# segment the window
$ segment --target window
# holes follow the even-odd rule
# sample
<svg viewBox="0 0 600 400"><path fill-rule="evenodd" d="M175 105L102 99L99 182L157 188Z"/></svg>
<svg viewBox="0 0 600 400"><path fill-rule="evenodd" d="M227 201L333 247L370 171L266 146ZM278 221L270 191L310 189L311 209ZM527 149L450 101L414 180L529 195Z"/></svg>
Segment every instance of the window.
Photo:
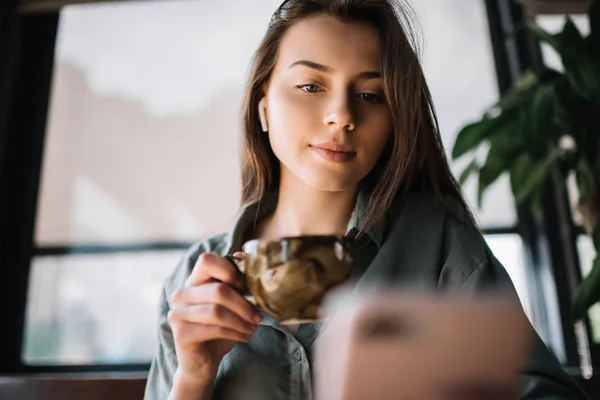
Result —
<svg viewBox="0 0 600 400"><path fill-rule="evenodd" d="M116 3L68 6L61 11L35 233L36 255L32 261L23 360L29 365L149 363L155 351L157 302L162 281L174 267L189 243L227 228L235 216L239 203L238 116L247 65L279 0L257 2L231 1L171 1Z"/></svg>
<svg viewBox="0 0 600 400"><path fill-rule="evenodd" d="M280 0L247 1L243 0L209 1L171 0L167 1L104 3L64 7L61 12L36 224L36 254L32 261L23 360L31 365L116 364L148 363L155 352L156 308L161 284L191 242L229 227L239 205L238 113L249 60ZM460 126L476 118L498 98L484 5L481 1L465 0L459 5L443 0L413 1L421 18L425 35L424 66L440 119L444 143L449 152ZM511 275L526 310L528 306L521 239L513 232L517 217L506 178L490 189L477 215L483 228L505 229L508 234L490 234L485 237ZM464 188L471 203L475 205L475 184L470 181ZM463 166L452 165L456 173Z"/></svg>

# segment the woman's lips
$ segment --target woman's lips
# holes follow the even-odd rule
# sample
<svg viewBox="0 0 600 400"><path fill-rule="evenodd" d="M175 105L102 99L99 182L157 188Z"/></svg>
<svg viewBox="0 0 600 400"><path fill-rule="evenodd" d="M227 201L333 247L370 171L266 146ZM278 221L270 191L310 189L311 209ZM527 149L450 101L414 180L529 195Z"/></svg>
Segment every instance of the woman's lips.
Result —
<svg viewBox="0 0 600 400"><path fill-rule="evenodd" d="M334 144L325 144L323 145L310 145L309 147L313 150L320 156L327 161L332 162L340 163L350 161L356 157L356 152L350 150L347 146L343 146Z"/></svg>

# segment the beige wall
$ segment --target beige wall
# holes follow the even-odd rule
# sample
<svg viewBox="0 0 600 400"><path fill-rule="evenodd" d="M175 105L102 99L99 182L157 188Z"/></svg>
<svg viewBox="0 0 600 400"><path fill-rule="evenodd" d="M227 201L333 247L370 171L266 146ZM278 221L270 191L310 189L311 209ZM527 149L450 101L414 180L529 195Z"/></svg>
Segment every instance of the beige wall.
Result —
<svg viewBox="0 0 600 400"><path fill-rule="evenodd" d="M239 112L242 88L225 90L217 97L212 99L208 107L188 116L162 118L149 115L140 103L122 98L101 96L91 91L82 72L73 66L59 60L54 73L35 240L38 245L79 243L194 240L207 233L225 229L237 211L240 187L238 153L238 122L232 121Z"/></svg>

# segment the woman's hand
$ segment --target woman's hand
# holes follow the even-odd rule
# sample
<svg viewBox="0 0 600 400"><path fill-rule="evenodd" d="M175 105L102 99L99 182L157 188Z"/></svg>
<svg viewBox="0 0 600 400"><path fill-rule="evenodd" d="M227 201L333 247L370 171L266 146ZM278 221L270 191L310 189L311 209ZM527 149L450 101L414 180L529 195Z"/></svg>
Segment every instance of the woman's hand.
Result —
<svg viewBox="0 0 600 400"><path fill-rule="evenodd" d="M244 286L244 278L230 261L214 253L205 253L200 256L186 282L185 288L177 290L171 297L171 310L167 316L173 334L178 362L176 381L189 386L201 386L212 385L222 358L230 351L236 342L248 342L262 319L262 314L239 293ZM238 256L242 253L237 253L233 256Z"/></svg>

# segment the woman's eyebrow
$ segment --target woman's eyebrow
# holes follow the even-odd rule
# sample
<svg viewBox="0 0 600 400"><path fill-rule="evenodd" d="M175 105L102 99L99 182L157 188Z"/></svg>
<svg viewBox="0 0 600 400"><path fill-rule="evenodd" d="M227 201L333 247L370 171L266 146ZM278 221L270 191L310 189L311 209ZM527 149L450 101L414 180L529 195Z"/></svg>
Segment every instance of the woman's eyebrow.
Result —
<svg viewBox="0 0 600 400"><path fill-rule="evenodd" d="M304 66L317 71L328 74L331 74L335 72L333 68L313 61L307 60L299 60L289 65L288 70L294 67L299 66ZM359 74L357 78L368 79L376 79L381 77L380 71L366 71Z"/></svg>

